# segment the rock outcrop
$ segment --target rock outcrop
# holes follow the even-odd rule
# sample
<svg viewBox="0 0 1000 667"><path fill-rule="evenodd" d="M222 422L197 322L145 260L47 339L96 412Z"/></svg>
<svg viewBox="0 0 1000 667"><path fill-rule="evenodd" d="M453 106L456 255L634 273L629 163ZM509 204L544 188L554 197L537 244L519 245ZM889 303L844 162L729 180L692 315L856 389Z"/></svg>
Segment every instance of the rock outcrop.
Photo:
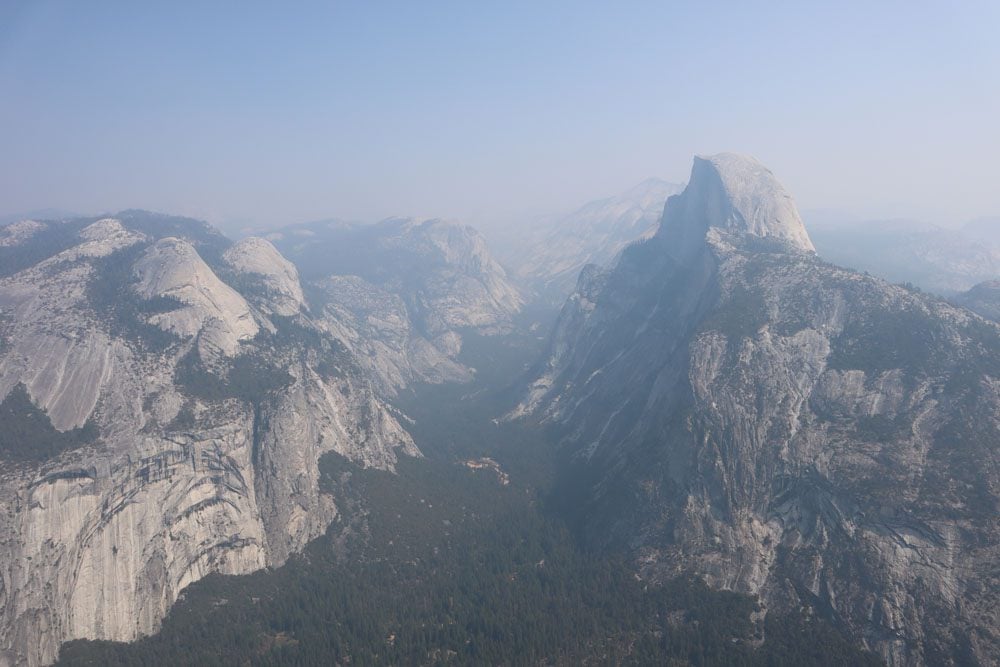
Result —
<svg viewBox="0 0 1000 667"><path fill-rule="evenodd" d="M740 237L745 236L779 241L794 249L811 252L815 250L802 222L791 196L769 170L752 157L725 153L712 156L695 158L690 181L682 194L668 199L659 234L671 240L671 253L678 259L702 250L707 233L711 230Z"/></svg>
<svg viewBox="0 0 1000 667"><path fill-rule="evenodd" d="M508 332L522 305L522 297L508 279L505 271L492 257L482 237L469 226L440 220L389 219L373 225L323 222L288 227L271 236L273 241L300 269L306 282L315 288L324 306L322 311L336 316L326 326L341 330L343 338L357 341L359 358L369 357L384 386L394 390L412 381L438 382L470 377L471 370L456 363L464 333L472 331L485 336ZM342 330L351 322L352 333Z"/></svg>
<svg viewBox="0 0 1000 667"><path fill-rule="evenodd" d="M260 329L251 312L249 305L242 295L219 279L190 243L180 239L169 237L156 242L148 248L134 265L134 271L138 279L135 289L139 295L148 300L156 297L173 299L183 304L181 308L151 315L149 322L183 337L193 336L204 330L209 321L213 323L214 342L228 357L236 354L240 342L253 338Z"/></svg>
<svg viewBox="0 0 1000 667"><path fill-rule="evenodd" d="M318 457L333 450L365 466L392 469L398 455L420 454L347 346L299 312L303 301L294 270L269 244L253 240L228 249L223 238L195 222L128 212L114 218L22 225L2 235L14 258L33 258L31 266L2 272L0 280L0 401L26 394L35 419L47 422L71 444L53 456L41 457L27 440L0 439L0 665L39 665L53 662L63 641L75 638L131 640L154 630L184 587L212 572L239 574L278 564L324 530L338 510L319 489Z"/></svg>
<svg viewBox="0 0 1000 667"><path fill-rule="evenodd" d="M998 453L1000 449L1000 328L938 299L825 263L816 257L791 199L768 171L751 158L726 155L696 160L686 192L668 200L658 234L625 250L614 268L584 270L558 321L548 353L514 416L534 415L560 433L566 460L558 495L578 512L579 530L593 545L629 545L641 575L657 581L681 574L704 577L712 586L757 594L768 609L807 609L826 618L894 665L991 663L1000 652L998 622L1000 546Z"/></svg>
<svg viewBox="0 0 1000 667"><path fill-rule="evenodd" d="M403 298L355 276L338 276L334 275L312 282L316 292L316 324L349 345L362 365L366 367L379 382L382 389L390 395L414 382L465 382L472 379L472 371L454 360L418 332L410 318Z"/></svg>
<svg viewBox="0 0 1000 667"><path fill-rule="evenodd" d="M306 305L297 269L291 262L284 258L268 240L252 236L236 243L224 253L223 260L238 273L258 278L268 311L281 316L291 316L300 312Z"/></svg>

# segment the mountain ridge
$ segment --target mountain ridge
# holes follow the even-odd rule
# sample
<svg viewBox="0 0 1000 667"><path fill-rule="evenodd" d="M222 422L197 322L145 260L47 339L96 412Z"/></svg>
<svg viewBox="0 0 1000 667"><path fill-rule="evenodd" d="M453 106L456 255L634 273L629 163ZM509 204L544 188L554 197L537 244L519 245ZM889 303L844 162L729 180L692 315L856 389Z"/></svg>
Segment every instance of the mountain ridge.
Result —
<svg viewBox="0 0 1000 667"><path fill-rule="evenodd" d="M553 220L540 222L535 233L527 233L518 245L520 252L510 258L516 277L545 301L561 302L571 291L577 276L584 265L591 263L603 265L611 262L624 247L655 232L667 198L680 191L682 186L656 178L650 178L617 195L590 202Z"/></svg>
<svg viewBox="0 0 1000 667"><path fill-rule="evenodd" d="M513 417L538 419L553 429L562 443L565 469L558 495L575 516L582 538L602 549L626 543L642 576L655 580L681 575L704 577L713 587L757 594L769 609L803 605L831 620L892 664L938 664L989 659L1000 647L992 615L997 602L991 566L998 562L996 509L1000 482L992 471L1000 438L1000 329L939 299L827 264L815 256L784 188L749 188L749 201L725 201L705 164L696 161L688 191L669 200L658 235L628 248L612 268L584 270L556 325L545 362L535 372ZM738 166L759 175L758 185L774 178L754 161ZM781 222L777 231L759 225L772 220Z"/></svg>
<svg viewBox="0 0 1000 667"><path fill-rule="evenodd" d="M325 529L340 510L319 487L319 457L333 450L365 466L392 471L398 456L420 454L348 345L314 325L304 314L275 315L272 291L254 282L225 282L233 268L223 260L231 244L204 223L128 210L113 217L33 224L5 236L4 250L33 262L30 266L5 265L0 288L0 415L19 420L26 410L34 433L52 443L43 454L9 449L36 446L31 440L3 444L0 462L0 665L47 664L56 658L61 642L75 638L131 640L154 631L184 587L212 572L239 574L282 563Z"/></svg>
<svg viewBox="0 0 1000 667"><path fill-rule="evenodd" d="M511 330L513 318L524 305L522 294L509 280L504 268L494 259L482 236L468 225L437 219L390 218L374 224L327 221L291 226L271 235L271 241L296 263L319 308L317 314L329 313L332 319L324 325L339 330L346 321L353 322L351 336L365 352L358 356L371 360L371 369L390 394L415 381L444 381L468 379L473 371L456 362L466 329L491 336Z"/></svg>

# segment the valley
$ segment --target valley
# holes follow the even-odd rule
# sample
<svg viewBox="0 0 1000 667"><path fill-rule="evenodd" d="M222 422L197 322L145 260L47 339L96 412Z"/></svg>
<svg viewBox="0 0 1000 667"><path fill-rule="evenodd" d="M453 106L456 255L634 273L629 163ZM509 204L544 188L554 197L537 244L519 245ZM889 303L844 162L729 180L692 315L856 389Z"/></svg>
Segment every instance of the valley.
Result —
<svg viewBox="0 0 1000 667"><path fill-rule="evenodd" d="M227 664L370 664L675 664L679 665L882 664L878 658L855 649L833 626L816 617L763 614L752 597L712 589L687 578L653 585L635 576L626 550L591 550L579 542L552 496L558 453L545 429L535 424L496 422L495 416L511 406L514 385L545 344L534 326L553 314L545 311L519 318L517 331L503 337L468 337L460 360L477 369L477 380L467 385L418 385L402 393L396 401L424 458L400 459L396 475L361 468L332 453L322 460L323 488L331 493L344 516L284 566L241 577L211 575L187 588L158 633L131 644L77 641L64 645L58 665ZM468 468L463 460L492 457L511 480L505 485L494 474Z"/></svg>
<svg viewBox="0 0 1000 667"><path fill-rule="evenodd" d="M471 226L441 220L391 219L369 226L324 220L232 242L202 221L141 211L0 227L0 254L15 260L0 278L0 427L0 576L0 664L182 664L581 664L980 664L995 651L996 454L1000 431L1000 331L989 319L995 295L991 282L948 300L828 263L818 256L791 197L771 171L748 155L696 156L689 183L650 227L650 197L604 199L573 214L600 229L586 243L568 246L565 263L585 263L571 289L562 271L512 279Z"/></svg>
<svg viewBox="0 0 1000 667"><path fill-rule="evenodd" d="M1000 151L1000 3L866 3L102 2L0 0L0 652L0 667L620 667L1000 667L1000 193L996 156Z"/></svg>

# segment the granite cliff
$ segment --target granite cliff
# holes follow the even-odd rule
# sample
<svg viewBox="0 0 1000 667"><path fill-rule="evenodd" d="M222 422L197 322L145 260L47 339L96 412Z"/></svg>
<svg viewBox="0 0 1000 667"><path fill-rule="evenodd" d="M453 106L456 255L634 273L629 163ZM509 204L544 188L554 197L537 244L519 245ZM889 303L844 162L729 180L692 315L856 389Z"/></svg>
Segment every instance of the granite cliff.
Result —
<svg viewBox="0 0 1000 667"><path fill-rule="evenodd" d="M703 577L711 586L756 594L767 609L803 609L823 616L892 664L990 664L1000 653L998 616L1000 403L1000 328L934 297L822 262L815 253L790 196L767 169L752 158L728 154L696 159L687 190L668 200L658 234L626 249L612 268L587 267L562 311L547 353L512 417L533 418L549 424L561 440L565 467L558 497L576 512L577 527L588 542L600 547L628 546L640 576L656 581L680 575Z"/></svg>
<svg viewBox="0 0 1000 667"><path fill-rule="evenodd" d="M0 439L0 665L40 665L54 661L61 643L74 638L128 640L153 632L184 587L212 572L238 574L280 564L325 529L338 511L330 497L319 492L318 458L331 450L365 466L391 470L398 456L420 454L347 345L310 319L295 268L267 241L252 238L235 245L200 222L128 210L113 217L52 222L26 221L0 229L0 408L5 434Z"/></svg>

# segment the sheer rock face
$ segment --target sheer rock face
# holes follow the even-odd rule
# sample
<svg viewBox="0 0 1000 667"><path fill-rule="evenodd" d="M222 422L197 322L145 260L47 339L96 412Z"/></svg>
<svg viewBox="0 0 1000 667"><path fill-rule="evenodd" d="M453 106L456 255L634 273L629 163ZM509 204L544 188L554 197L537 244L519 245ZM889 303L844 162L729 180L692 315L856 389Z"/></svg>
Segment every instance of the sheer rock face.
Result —
<svg viewBox="0 0 1000 667"><path fill-rule="evenodd" d="M338 510L319 488L318 457L333 450L365 466L392 469L398 454L420 454L345 346L298 315L290 319L306 336L290 336L229 284L201 256L222 257L220 238L196 224L132 212L117 219L44 223L3 235L19 255L43 257L36 264L0 278L0 400L20 384L60 432L90 425L97 437L46 461L0 449L0 665L40 665L54 661L61 643L74 638L129 640L154 631L182 588L211 572L239 574L278 564L324 530ZM274 257L255 274L284 263ZM156 238L161 227L173 236Z"/></svg>
<svg viewBox="0 0 1000 667"><path fill-rule="evenodd" d="M682 194L669 199L659 233L672 240L670 253L679 258L688 252L698 252L704 244L706 232L712 229L736 235L746 235L777 240L802 251L815 251L792 198L769 170L752 157L727 153L695 158L689 185Z"/></svg>
<svg viewBox="0 0 1000 667"><path fill-rule="evenodd" d="M656 179L649 179L619 195L589 203L576 210L549 223L540 224L540 233L531 238L531 242L519 244L523 251L522 255L510 258L518 279L524 282L544 300L554 299L559 304L572 292L576 279L583 267L588 264L609 265L628 244L655 234L667 198L682 191L683 186Z"/></svg>
<svg viewBox="0 0 1000 667"><path fill-rule="evenodd" d="M769 608L813 607L893 664L989 663L1000 651L998 624L1000 546L998 454L1000 450L1000 328L939 300L822 262L815 257L790 200L756 161L729 157L697 160L687 192L669 201L658 236L629 248L611 270L586 269L563 310L547 356L516 415L533 414L562 433L567 460L562 489L581 509L581 530L594 544L631 545L642 575L655 579L683 573L703 576L713 586L758 594Z"/></svg>
<svg viewBox="0 0 1000 667"><path fill-rule="evenodd" d="M87 259L104 257L144 240L141 234L125 231L117 221L102 220L80 229L78 244L57 253L22 272L0 280L0 307L5 345L0 349L0 398L6 397L15 385L23 382L36 405L46 411L54 426L61 431L82 427L94 410L101 392L123 379L119 376L131 361L131 354L125 346L94 325L94 318L85 305L87 299L86 288L92 269Z"/></svg>
<svg viewBox="0 0 1000 667"><path fill-rule="evenodd" d="M503 268L492 257L482 237L472 227L440 220L389 219L373 225L321 222L289 227L272 236L274 243L298 265L317 302L317 315L329 314L334 318L323 325L356 345L359 358L369 359L383 386L393 391L412 381L438 382L471 378L471 370L456 362L466 330L489 336L507 332L522 306L522 295L511 285Z"/></svg>

